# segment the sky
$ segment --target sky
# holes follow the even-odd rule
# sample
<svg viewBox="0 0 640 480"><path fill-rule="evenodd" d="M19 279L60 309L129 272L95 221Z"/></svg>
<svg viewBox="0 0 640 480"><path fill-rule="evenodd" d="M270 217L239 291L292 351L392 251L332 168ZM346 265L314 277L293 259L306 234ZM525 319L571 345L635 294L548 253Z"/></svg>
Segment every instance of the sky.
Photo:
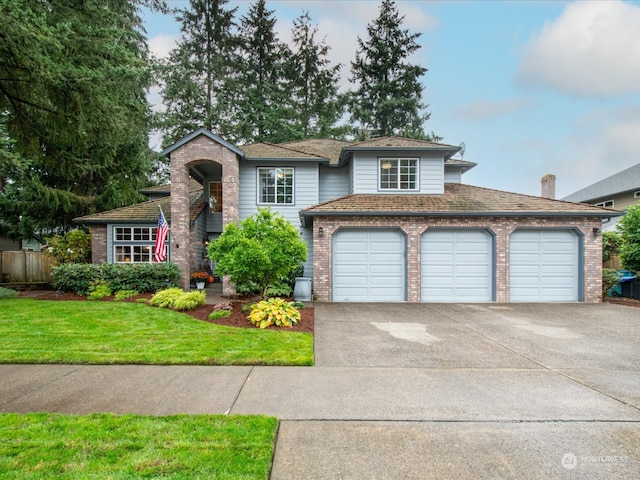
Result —
<svg viewBox="0 0 640 480"><path fill-rule="evenodd" d="M556 197L561 198L640 162L640 0L537 1L509 0L490 1L436 0L397 0L396 5L404 20L403 27L421 35L417 42L422 46L409 60L428 69L422 80L424 88L423 97L431 116L424 129L443 137L442 143L453 145L466 144L464 159L479 164L463 176L463 183L519 193L540 195L540 178L548 173L556 175ZM342 64L340 85L343 90L349 89L350 63L355 57L358 38L367 39L366 28L379 14L379 0L267 0L267 7L275 12L279 39L289 43L292 21L306 9L331 48L330 58L334 64ZM156 56L165 57L180 37L180 25L172 15L145 12L143 17L151 50ZM238 6L237 21L246 13L252 0L230 0L228 7ZM161 108L161 97L155 88L148 97L156 108ZM187 8L189 1L167 0L170 7ZM151 139L152 146L159 150L159 141Z"/></svg>

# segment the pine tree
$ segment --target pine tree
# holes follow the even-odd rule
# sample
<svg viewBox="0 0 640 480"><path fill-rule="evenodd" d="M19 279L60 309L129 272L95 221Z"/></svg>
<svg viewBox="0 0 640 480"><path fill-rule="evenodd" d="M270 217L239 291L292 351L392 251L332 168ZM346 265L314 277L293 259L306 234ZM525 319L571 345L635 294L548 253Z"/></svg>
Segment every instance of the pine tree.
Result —
<svg viewBox="0 0 640 480"><path fill-rule="evenodd" d="M394 0L382 0L379 16L367 26L368 38L365 42L358 36L358 48L355 61L351 62L351 75L350 82L356 84L356 89L350 93L349 108L352 122L357 122L359 134L374 137L398 135L414 138L429 138L424 132L423 125L430 116L422 99L423 88L419 79L427 72L426 68L409 63L408 58L421 47L416 41L422 33L411 33L401 27L405 17L400 16Z"/></svg>
<svg viewBox="0 0 640 480"><path fill-rule="evenodd" d="M291 98L294 102L295 120L294 130L300 138L341 136L342 132L335 125L342 115L344 107L342 99L338 92L339 73L341 65L331 66L328 56L330 48L324 40L317 42L318 27L312 25L309 13L305 11L301 16L294 20L292 32L292 38L294 46L294 52L289 63L289 73L291 85Z"/></svg>
<svg viewBox="0 0 640 480"><path fill-rule="evenodd" d="M279 143L292 137L288 123L291 113L287 108L290 95L285 84L284 67L286 59L290 57L291 53L288 47L278 40L275 29L277 19L273 16L274 11L266 9L266 0L259 0L250 7L248 14L241 19L240 35L241 41L241 74L237 76L239 85L237 107L239 112L237 129L239 141L243 143L264 142Z"/></svg>
<svg viewBox="0 0 640 480"><path fill-rule="evenodd" d="M144 96L150 80L146 43L138 11L141 1L111 0L80 2L73 0L0 0L0 179L0 229L6 234L28 238L34 234L66 230L73 227L73 217L128 204L141 198L136 191L142 187L151 168L147 137L149 129L149 107Z"/></svg>
<svg viewBox="0 0 640 480"><path fill-rule="evenodd" d="M182 24L181 29L182 35L176 47L171 51L167 60L161 63L159 71L161 91L166 109L160 116L160 122L164 132L163 145L171 144L200 127L214 131L222 137L234 142L235 102L237 71L237 59L238 37L234 30L235 26L234 17L237 8L224 9L229 0L190 0L190 9L178 10L177 18Z"/></svg>

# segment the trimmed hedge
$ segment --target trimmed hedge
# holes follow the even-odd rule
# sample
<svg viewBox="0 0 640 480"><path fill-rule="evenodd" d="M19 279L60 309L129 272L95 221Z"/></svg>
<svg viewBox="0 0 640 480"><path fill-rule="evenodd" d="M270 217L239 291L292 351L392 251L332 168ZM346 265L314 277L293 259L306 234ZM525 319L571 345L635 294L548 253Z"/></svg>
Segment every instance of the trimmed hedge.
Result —
<svg viewBox="0 0 640 480"><path fill-rule="evenodd" d="M127 290L135 290L139 292L155 292L159 290L180 285L180 272L177 266L171 263L125 264L104 264L63 264L55 267L52 274L54 278L54 287L65 292L74 292L80 295L88 295L91 285L101 281L109 285L112 291Z"/></svg>

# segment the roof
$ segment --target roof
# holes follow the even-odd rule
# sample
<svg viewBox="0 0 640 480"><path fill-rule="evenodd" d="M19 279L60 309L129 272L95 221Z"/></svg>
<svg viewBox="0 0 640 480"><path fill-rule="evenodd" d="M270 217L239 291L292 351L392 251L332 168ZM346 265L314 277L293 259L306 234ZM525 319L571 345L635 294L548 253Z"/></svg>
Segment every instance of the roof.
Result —
<svg viewBox="0 0 640 480"><path fill-rule="evenodd" d="M623 212L595 206L501 191L461 184L445 184L445 194L430 195L414 194L352 194L304 209L300 213L302 219L317 216L488 216L589 216L605 218L619 216Z"/></svg>
<svg viewBox="0 0 640 480"><path fill-rule="evenodd" d="M114 209L77 218L73 219L76 223L87 224L120 223L157 223L160 208L161 207L166 219L170 224L171 218L171 203L170 195L159 199L144 202L129 206ZM205 202L203 198L203 192L201 188L200 190L190 193L190 220L194 220L202 211L205 207Z"/></svg>
<svg viewBox="0 0 640 480"><path fill-rule="evenodd" d="M351 142L333 139L307 139L283 143L279 145L325 157L330 159L330 164L338 164L342 152L342 148L351 145Z"/></svg>
<svg viewBox="0 0 640 480"><path fill-rule="evenodd" d="M424 140L406 138L404 137L389 136L385 137L380 137L352 144L344 147L341 156L342 161L354 151L378 150L382 148L388 151L412 150L433 151L438 151L444 153L445 159L448 159L459 151L462 147L436 143Z"/></svg>
<svg viewBox="0 0 640 480"><path fill-rule="evenodd" d="M163 150L160 154L162 156L166 156L180 147L188 143L195 138L201 135L203 135L215 142L225 147L240 156L243 156L243 152L234 145L226 141L220 137L214 134L210 130L203 128L199 128L199 129L182 138L172 145Z"/></svg>
<svg viewBox="0 0 640 480"><path fill-rule="evenodd" d="M291 148L282 144L278 145L264 142L247 145L242 147L246 160L264 160L287 159L306 160L323 161L321 160L328 161L328 156L307 152L297 149Z"/></svg>
<svg viewBox="0 0 640 480"><path fill-rule="evenodd" d="M575 192L563 198L563 200L578 202L586 202L595 200L634 190L640 190L640 163L635 165Z"/></svg>
<svg viewBox="0 0 640 480"><path fill-rule="evenodd" d="M170 195L171 184L166 184L164 185L155 186L142 189L138 191L146 195L153 194L163 194ZM203 189L202 185L192 178L189 178L189 192L194 192Z"/></svg>

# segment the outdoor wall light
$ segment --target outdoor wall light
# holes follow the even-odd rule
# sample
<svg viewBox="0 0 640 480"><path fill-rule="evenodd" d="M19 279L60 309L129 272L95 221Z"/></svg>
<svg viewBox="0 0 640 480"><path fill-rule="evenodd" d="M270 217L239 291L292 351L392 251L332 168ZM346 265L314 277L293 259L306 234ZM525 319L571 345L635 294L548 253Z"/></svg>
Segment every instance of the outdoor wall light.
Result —
<svg viewBox="0 0 640 480"><path fill-rule="evenodd" d="M202 241L203 245L207 246L209 244L209 240L207 236L203 237Z"/></svg>
<svg viewBox="0 0 640 480"><path fill-rule="evenodd" d="M600 228L596 227L595 227L592 229L593 233L594 236L598 236L600 234L601 230Z"/></svg>
<svg viewBox="0 0 640 480"><path fill-rule="evenodd" d="M318 232L318 233L320 237L324 236L324 229L323 227L319 227Z"/></svg>

